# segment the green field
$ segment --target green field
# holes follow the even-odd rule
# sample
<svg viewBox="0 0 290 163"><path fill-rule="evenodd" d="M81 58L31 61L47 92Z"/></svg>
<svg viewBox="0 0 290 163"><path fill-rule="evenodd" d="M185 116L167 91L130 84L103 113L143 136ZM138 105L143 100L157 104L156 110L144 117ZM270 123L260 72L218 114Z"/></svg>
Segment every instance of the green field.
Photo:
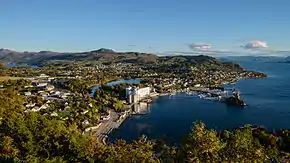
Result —
<svg viewBox="0 0 290 163"><path fill-rule="evenodd" d="M23 79L23 77L18 77L4 76L0 76L0 81L10 80L14 80Z"/></svg>

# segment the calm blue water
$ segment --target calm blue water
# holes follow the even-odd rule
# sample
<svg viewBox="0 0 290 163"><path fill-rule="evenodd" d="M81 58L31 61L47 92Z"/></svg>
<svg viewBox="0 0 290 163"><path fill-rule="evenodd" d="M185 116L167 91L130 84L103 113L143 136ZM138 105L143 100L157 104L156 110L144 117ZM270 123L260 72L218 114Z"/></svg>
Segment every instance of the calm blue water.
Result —
<svg viewBox="0 0 290 163"><path fill-rule="evenodd" d="M231 129L242 126L246 124L261 125L271 129L290 128L290 64L253 62L241 62L239 63L248 69L264 72L268 74L269 78L265 79L249 79L238 81L235 87L242 92L242 97L249 106L243 109L239 108L233 108L221 103L199 99L182 93L177 94L176 96L170 97L166 96L157 98L151 106L149 114L141 116L135 116L131 117L122 124L119 129L115 130L111 135L111 139L121 138L129 141L134 140L144 134L150 138L157 139L162 138L169 142L179 142L189 132L193 122L199 120L201 120L206 123L208 127L214 128L218 130L223 129Z"/></svg>
<svg viewBox="0 0 290 163"><path fill-rule="evenodd" d="M21 67L21 65L18 64L13 62L9 62L9 63L5 64L5 66L7 66L7 67L18 67L19 66ZM31 68L40 68L39 66L36 65L30 65ZM23 65L22 65L23 66Z"/></svg>
<svg viewBox="0 0 290 163"><path fill-rule="evenodd" d="M16 67L18 65L15 63L11 62L9 63L8 63L4 66L11 67Z"/></svg>

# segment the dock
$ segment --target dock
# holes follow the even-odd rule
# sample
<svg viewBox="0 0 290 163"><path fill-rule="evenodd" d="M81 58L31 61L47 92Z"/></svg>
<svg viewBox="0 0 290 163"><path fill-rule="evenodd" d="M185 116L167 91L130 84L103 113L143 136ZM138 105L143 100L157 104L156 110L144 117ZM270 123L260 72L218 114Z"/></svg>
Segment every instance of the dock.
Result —
<svg viewBox="0 0 290 163"><path fill-rule="evenodd" d="M227 98L229 97L228 92L229 91L222 91L218 89L202 88L194 88L190 90L191 92L196 93L205 94L209 97L214 97Z"/></svg>
<svg viewBox="0 0 290 163"><path fill-rule="evenodd" d="M206 88L195 88L190 90L192 91L188 93L197 95L196 94L201 98L210 100L214 100L222 102L224 102L229 105L238 106L246 106L246 103L241 99L240 98L240 92L234 89L233 91L232 89L232 93L233 94L229 95L228 91L227 91L223 88L214 89Z"/></svg>

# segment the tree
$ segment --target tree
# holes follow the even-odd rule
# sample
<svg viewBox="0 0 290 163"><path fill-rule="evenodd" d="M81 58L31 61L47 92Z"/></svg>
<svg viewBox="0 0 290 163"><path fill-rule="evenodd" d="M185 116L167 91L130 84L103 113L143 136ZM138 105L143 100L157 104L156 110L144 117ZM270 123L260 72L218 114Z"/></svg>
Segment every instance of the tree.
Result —
<svg viewBox="0 0 290 163"><path fill-rule="evenodd" d="M254 138L252 134L252 130L250 126L246 126L242 128L234 130L230 135L229 139L227 141L226 147L224 148L223 153L223 159L225 159L236 162L264 162L268 159L265 152L264 148L260 144L258 140Z"/></svg>
<svg viewBox="0 0 290 163"><path fill-rule="evenodd" d="M5 136L3 137L2 137L0 145L0 156L1 158L5 157L7 158L11 157L14 158L18 156L19 156L20 151L15 147L14 140L9 136Z"/></svg>
<svg viewBox="0 0 290 163"><path fill-rule="evenodd" d="M217 132L213 130L207 130L205 124L201 122L202 123L196 123L195 122L194 127L189 135L189 136L184 147L185 157L185 161L192 162L208 162L208 161L212 162L216 162L220 161L219 152L221 149L223 144L222 143L217 135Z"/></svg>

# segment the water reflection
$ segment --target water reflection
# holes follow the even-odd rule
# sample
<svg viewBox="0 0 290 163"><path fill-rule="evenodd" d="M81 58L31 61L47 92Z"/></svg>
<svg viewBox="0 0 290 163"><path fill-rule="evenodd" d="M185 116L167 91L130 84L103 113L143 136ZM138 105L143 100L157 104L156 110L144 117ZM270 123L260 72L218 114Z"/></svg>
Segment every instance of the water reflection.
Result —
<svg viewBox="0 0 290 163"><path fill-rule="evenodd" d="M141 115L145 114L149 114L150 112L150 104L145 102L141 102L137 104L134 104L132 110L133 108L133 114Z"/></svg>
<svg viewBox="0 0 290 163"><path fill-rule="evenodd" d="M148 133L152 132L151 131L152 126L148 124L144 123L136 123L134 127L133 128L137 129L138 132Z"/></svg>

